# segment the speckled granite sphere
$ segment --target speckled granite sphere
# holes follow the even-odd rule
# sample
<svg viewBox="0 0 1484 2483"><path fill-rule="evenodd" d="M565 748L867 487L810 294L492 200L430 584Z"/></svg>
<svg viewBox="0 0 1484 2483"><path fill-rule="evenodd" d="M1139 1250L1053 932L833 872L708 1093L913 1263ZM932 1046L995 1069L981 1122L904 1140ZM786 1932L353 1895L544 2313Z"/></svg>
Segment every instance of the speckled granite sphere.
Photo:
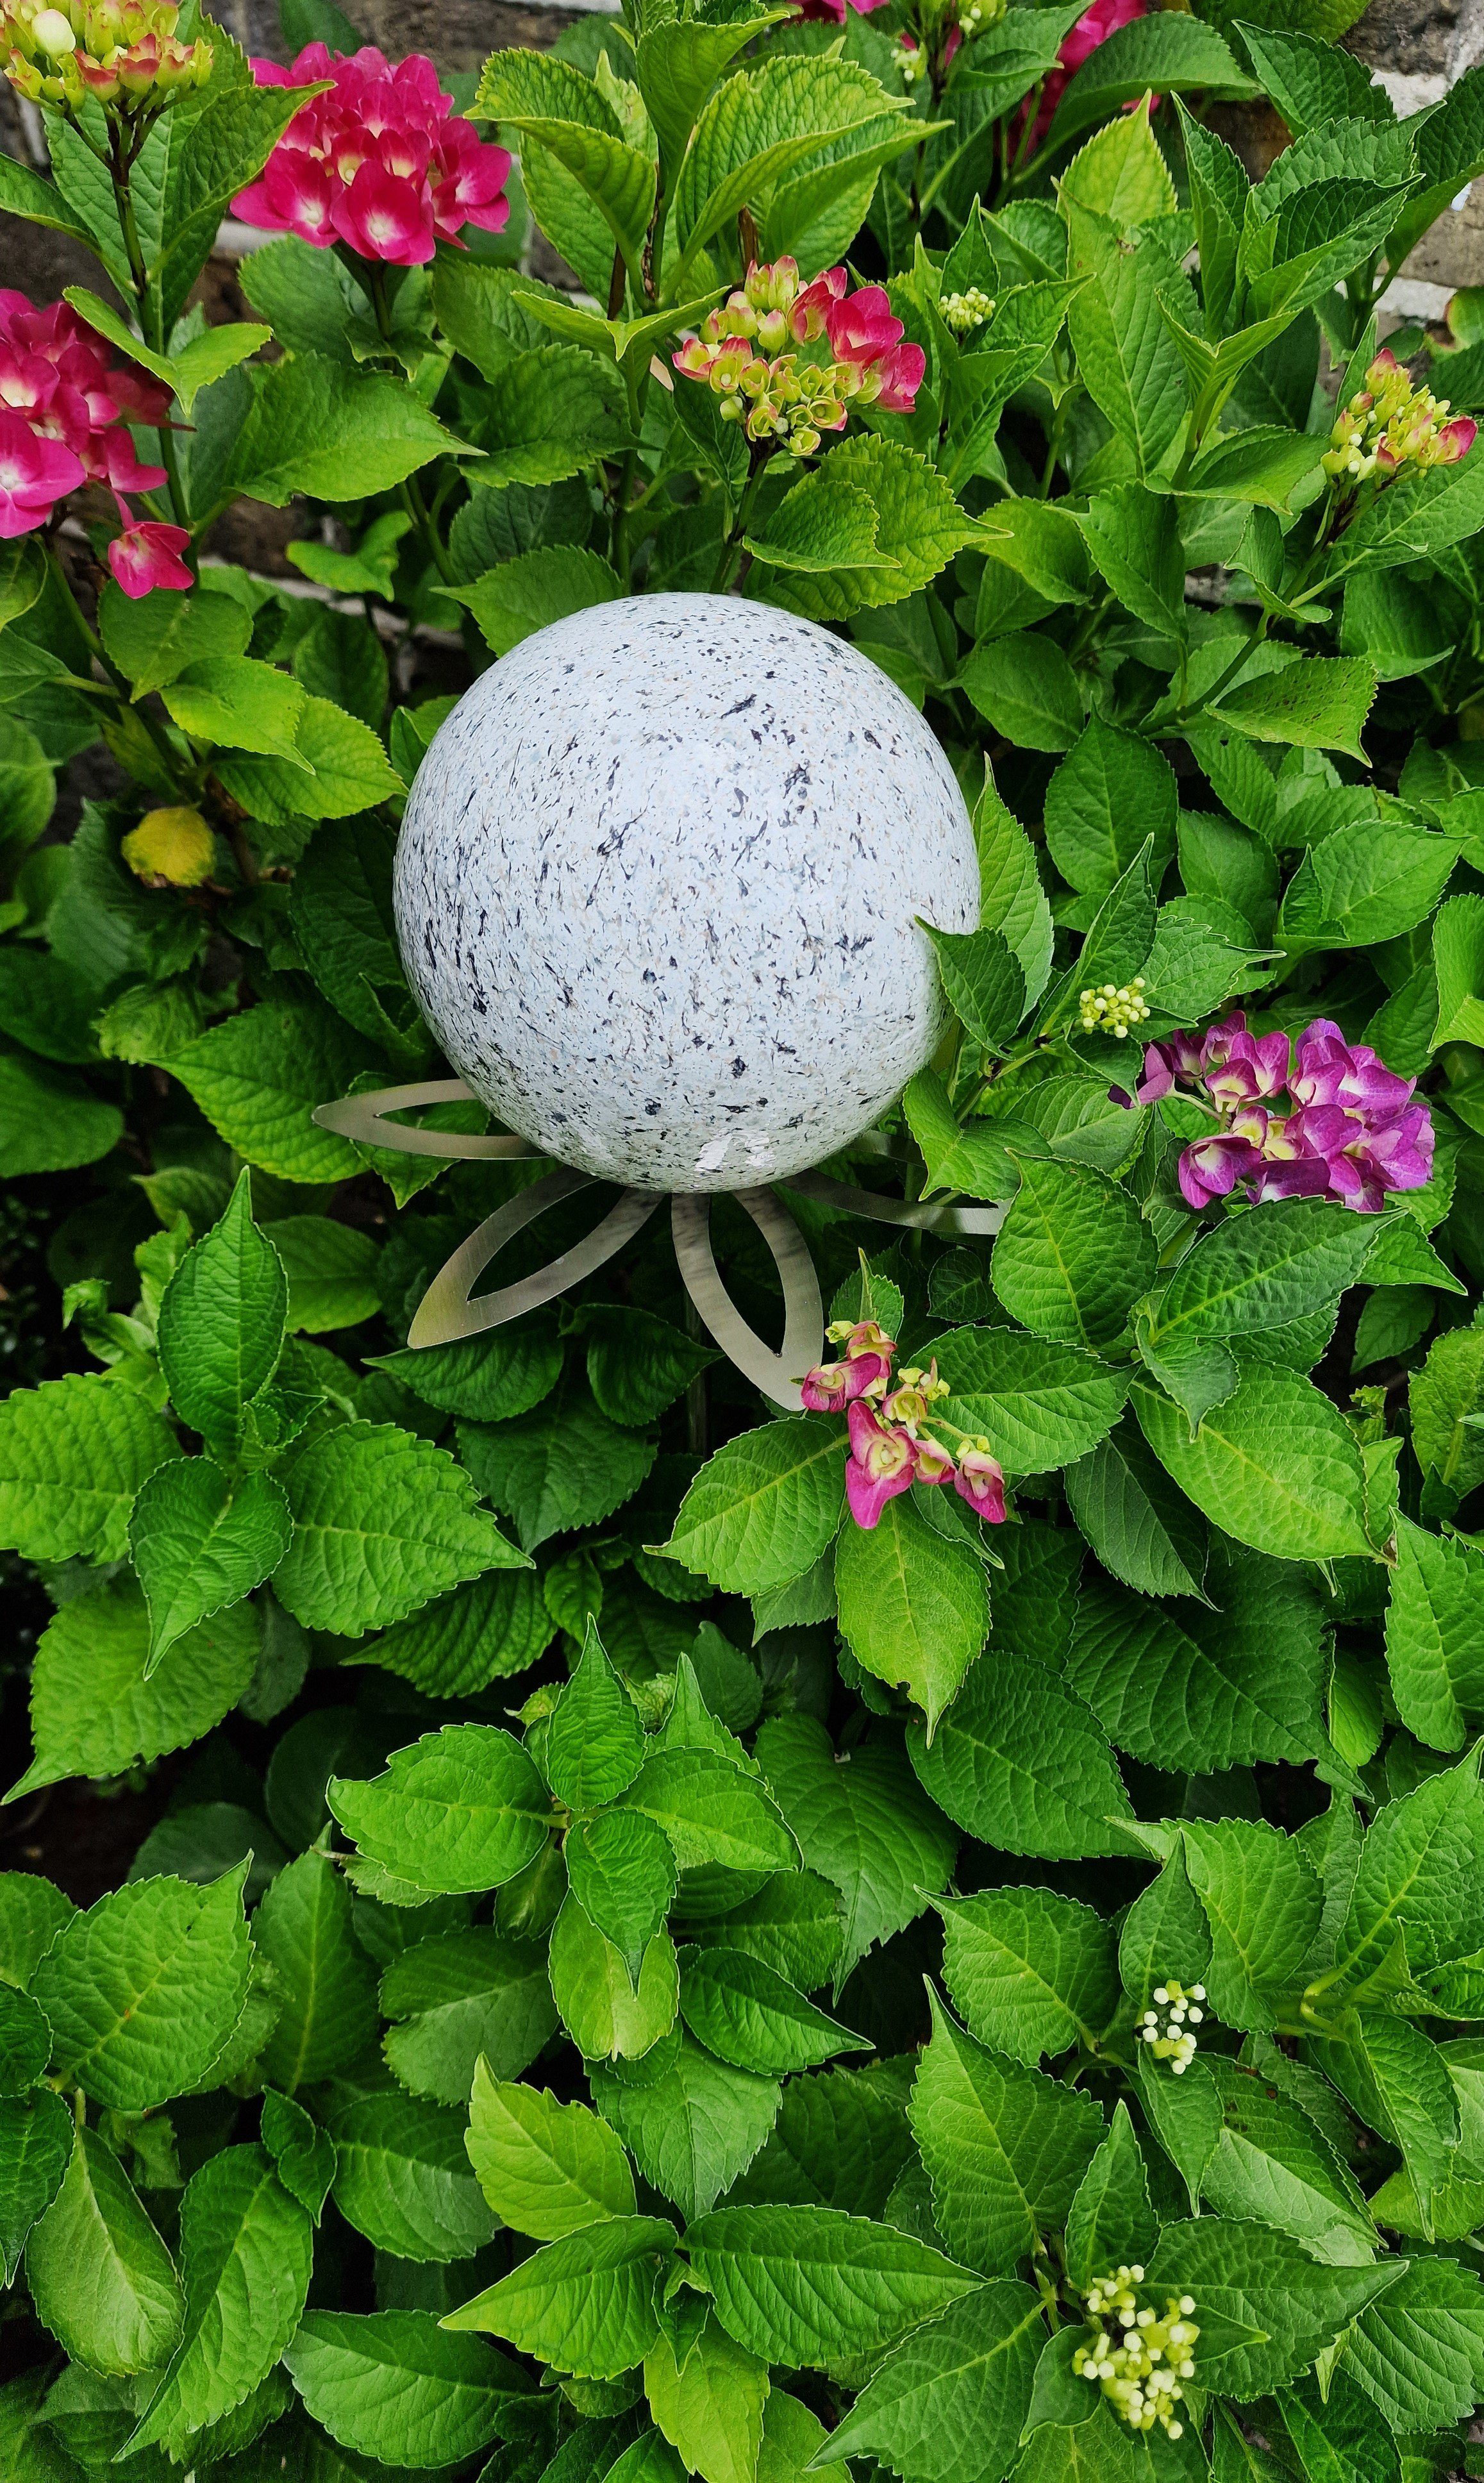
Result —
<svg viewBox="0 0 1484 2483"><path fill-rule="evenodd" d="M483 675L437 732L413 784L396 857L395 912L404 961L420 1004L452 1064L504 1123L558 1159L602 1178L663 1191L745 1188L810 1166L866 1128L933 1053L944 1012L931 946L914 917L959 933L977 926L980 889L971 823L946 758L912 704L867 656L805 620L738 599L661 593L594 607L537 631Z"/></svg>

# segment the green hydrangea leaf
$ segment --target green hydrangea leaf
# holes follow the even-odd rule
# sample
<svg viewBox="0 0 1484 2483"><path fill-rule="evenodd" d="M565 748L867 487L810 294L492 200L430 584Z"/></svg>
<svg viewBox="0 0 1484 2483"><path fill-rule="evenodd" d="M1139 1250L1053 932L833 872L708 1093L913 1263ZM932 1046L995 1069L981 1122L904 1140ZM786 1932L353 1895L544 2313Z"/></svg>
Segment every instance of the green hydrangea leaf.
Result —
<svg viewBox="0 0 1484 2483"><path fill-rule="evenodd" d="M931 1745L915 1723L909 1731L907 1749L927 1793L962 1829L1003 1851L1050 1858L1126 1854L1141 1850L1128 1826L1134 1814L1102 1729L1089 1709L1048 1671L992 1647L976 1662Z"/></svg>
<svg viewBox="0 0 1484 2483"><path fill-rule="evenodd" d="M53 2028L55 2069L100 2104L123 2112L142 2112L199 2086L226 2046L246 2005L252 1949L241 1903L245 1864L203 1887L171 1877L138 1882L112 1893L65 1924L36 1970L35 1995Z"/></svg>
<svg viewBox="0 0 1484 2483"><path fill-rule="evenodd" d="M182 2459L192 2436L229 2414L268 2376L298 2327L307 2294L312 2256L312 2225L307 2211L283 2186L267 2152L260 2146L228 2148L205 2163L188 2186L181 2209L181 2273L186 2311L180 2342L128 2445L135 2450L158 2442Z"/></svg>
<svg viewBox="0 0 1484 2483"><path fill-rule="evenodd" d="M353 1932L351 1896L346 1882L324 1853L310 1850L280 1871L259 1905L253 1919L254 1944L275 1971L279 2006L278 2021L261 2057L262 2074L288 2095L346 2069L370 2046L376 2032L375 1979L370 1961Z"/></svg>
<svg viewBox="0 0 1484 2483"><path fill-rule="evenodd" d="M98 2132L79 2128L62 2189L31 2232L26 2249L26 2281L39 2317L73 2359L96 2371L119 2378L149 2370L168 2360L180 2335L185 2308L172 2258L114 2153Z"/></svg>
<svg viewBox="0 0 1484 2483"><path fill-rule="evenodd" d="M1032 2067L1084 2040L1092 2042L1106 2029L1119 2002L1118 1951L1114 1931L1089 1907L1042 1887L1008 1887L941 1902L944 1930L943 1981L970 2034L982 2044Z"/></svg>
<svg viewBox="0 0 1484 2483"><path fill-rule="evenodd" d="M838 1529L843 1502L843 1449L837 1426L822 1418L801 1417L765 1425L731 1440L712 1457L686 1494L664 1553L730 1591L756 1595L783 1586L806 1573L823 1554Z"/></svg>
<svg viewBox="0 0 1484 2483"><path fill-rule="evenodd" d="M742 1952L709 1954L704 1946L693 1945L680 1950L680 2014L690 2033L718 2058L755 2073L777 2076L810 2068L843 2051L869 2048L866 2042L818 2010L771 1966Z"/></svg>
<svg viewBox="0 0 1484 2483"><path fill-rule="evenodd" d="M502 1535L492 1516L475 1506L476 1483L449 1454L392 1425L356 1422L308 1434L292 1452L280 1472L294 1522L294 1537L276 1572L275 1591L285 1608L305 1626L351 1636L399 1620L434 1598L489 1569L523 1567L525 1558Z"/></svg>
<svg viewBox="0 0 1484 2483"><path fill-rule="evenodd" d="M1369 1553L1364 1470L1354 1437L1330 1400L1300 1374L1268 1364L1252 1364L1244 1372L1233 1394L1207 1414L1192 1439L1176 1404L1142 1379L1132 1382L1133 1405L1150 1445L1172 1477L1211 1521L1239 1541L1281 1560L1307 1561Z"/></svg>
<svg viewBox="0 0 1484 2483"><path fill-rule="evenodd" d="M1321 2266L1294 2240L1258 2225L1211 2216L1165 2227L1147 2271L1151 2290L1191 2294L1203 2334L1197 2351L1201 2383L1243 2403L1291 2380L1400 2279L1403 2262L1346 2267Z"/></svg>
<svg viewBox="0 0 1484 2483"><path fill-rule="evenodd" d="M909 2336L873 2374L819 2454L831 2462L869 2454L908 2483L945 2483L950 2475L966 2483L999 2483L1019 2446L1030 2402L1032 2379L1046 2335L1039 2299L1026 2285L1002 2280L968 2293Z"/></svg>
<svg viewBox="0 0 1484 2483"><path fill-rule="evenodd" d="M556 2240L604 2219L633 2217L636 2203L633 2179L623 2147L608 2123L580 2103L560 2104L547 2091L493 2078L483 2061L476 2069L470 2105L468 2152L481 2187L502 2224L541 2241Z"/></svg>
<svg viewBox="0 0 1484 2483"><path fill-rule="evenodd" d="M549 1799L530 1757L512 1736L491 1726L461 1723L427 1735L394 1755L385 1773L366 1782L332 1777L327 1798L339 1826L373 1858L430 1894L475 1892L500 1885L536 1857L550 1826Z"/></svg>
<svg viewBox="0 0 1484 2483"><path fill-rule="evenodd" d="M57 2195L71 2158L75 2135L74 2118L61 2096L42 2086L22 2095L0 2096L0 2273L8 2285L14 2282L28 2235Z"/></svg>
<svg viewBox="0 0 1484 2483"><path fill-rule="evenodd" d="M899 1748L885 1742L859 1746L841 1765L824 1726L810 1716L795 1715L769 1720L756 1736L755 1753L808 1867L838 1891L844 1935L834 1975L836 1995L853 1967L875 1944L905 1929L947 1884L958 1851L958 1836L923 1793Z"/></svg>
<svg viewBox="0 0 1484 2483"><path fill-rule="evenodd" d="M117 1561L124 1553L130 1509L142 1482L175 1451L172 1431L138 1393L97 1375L66 1376L32 1389L15 1389L0 1406L0 1534L8 1546L33 1561L66 1560L80 1555L98 1562Z"/></svg>
<svg viewBox="0 0 1484 2483"><path fill-rule="evenodd" d="M497 2228L468 2163L465 2116L407 2094L387 2080L376 2082L376 2070L360 2070L361 2083L335 2096L325 2118L337 2156L332 2197L344 2219L379 2250L419 2264L444 2264L470 2257L490 2241Z"/></svg>
<svg viewBox="0 0 1484 2483"><path fill-rule="evenodd" d="M130 1551L149 1613L150 1626L146 1678L167 1652L195 1625L225 1606L236 1604L272 1574L288 1547L293 1526L283 1490L271 1475L260 1472L245 1477L236 1491L212 1457L171 1460L148 1477L136 1499L130 1520Z"/></svg>
<svg viewBox="0 0 1484 2483"><path fill-rule="evenodd" d="M722 2326L748 2351L785 2367L830 2369L884 2350L975 2287L975 2277L911 2234L837 2211L813 2207L720 2207L690 2226L686 2237L687 2256L710 2291Z"/></svg>
<svg viewBox="0 0 1484 2483"><path fill-rule="evenodd" d="M614 2378L647 2355L659 2333L657 2288L676 2237L674 2226L662 2219L632 2214L608 2218L538 2249L509 2275L449 2314L443 2324L456 2331L476 2330L504 2336L518 2348L588 2378Z"/></svg>
<svg viewBox="0 0 1484 2483"><path fill-rule="evenodd" d="M627 2146L645 2177L688 2219L706 2212L762 2149L780 2108L780 2081L731 2068L693 2042L676 2026L638 2062L589 2067L593 2101Z"/></svg>
<svg viewBox="0 0 1484 2483"><path fill-rule="evenodd" d="M1060 2229L1102 2134L1101 2114L1093 2100L974 2042L941 2008L933 1996L933 2036L918 2064L911 2108L913 2125L931 2182L936 2221L954 2256L987 2275L1007 2274L1020 2257L1034 2251L1045 2229Z"/></svg>
<svg viewBox="0 0 1484 2483"><path fill-rule="evenodd" d="M551 1991L562 2019L588 2060L638 2060L650 2051L675 2025L678 2003L678 1971L674 1944L668 1930L661 1928L647 1944L632 1973L622 1952L591 1920L570 1894L564 1902L552 1930L549 1957Z"/></svg>
<svg viewBox="0 0 1484 2483"><path fill-rule="evenodd" d="M528 2393L529 2382L521 2368L473 2336L448 2335L429 2311L396 2310L361 2315L315 2309L306 2313L285 2354L287 2367L305 2407L331 2438L353 2453L397 2467L447 2466L472 2457L495 2437L507 2407Z"/></svg>
<svg viewBox="0 0 1484 2483"><path fill-rule="evenodd" d="M138 1760L151 1760L212 1730L246 1692L255 1675L261 1648L260 1619L251 1604L238 1604L185 1631L148 1672L150 1634L146 1606L133 1581L124 1575L64 1606L46 1627L38 1645L31 1682L31 1725L36 1757L8 1799L72 1775L105 1777L120 1775Z"/></svg>
<svg viewBox="0 0 1484 2483"><path fill-rule="evenodd" d="M542 2051L558 2023L543 1954L537 1942L508 1937L491 1928L480 1927L424 1936L388 1964L380 1988L381 2012L392 2021L382 2043L386 2064L408 2091L451 2105L465 2105L480 2062L490 2074L516 2079Z"/></svg>
<svg viewBox="0 0 1484 2483"><path fill-rule="evenodd" d="M840 1629L853 1653L867 1672L904 1690L925 1713L929 1738L983 1645L989 1625L989 1600L983 1565L970 1544L948 1541L927 1523L907 1495L888 1502L873 1529L847 1522L836 1539L835 1570Z"/></svg>

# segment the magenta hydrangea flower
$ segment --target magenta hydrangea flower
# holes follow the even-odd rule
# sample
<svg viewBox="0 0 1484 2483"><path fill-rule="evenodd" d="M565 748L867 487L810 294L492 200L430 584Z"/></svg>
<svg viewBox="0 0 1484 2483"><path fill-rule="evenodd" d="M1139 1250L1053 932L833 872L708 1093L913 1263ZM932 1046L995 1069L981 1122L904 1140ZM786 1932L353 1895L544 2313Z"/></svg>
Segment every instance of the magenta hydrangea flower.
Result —
<svg viewBox="0 0 1484 2483"><path fill-rule="evenodd" d="M1338 1105L1372 1115L1398 1112L1412 1096L1414 1082L1389 1071L1369 1046L1347 1046L1339 1028L1329 1020L1315 1020L1300 1040L1294 1072L1287 1081L1290 1094L1299 1106Z"/></svg>
<svg viewBox="0 0 1484 2483"><path fill-rule="evenodd" d="M1241 1126L1215 1132L1189 1144L1180 1155L1178 1171L1180 1188L1189 1205L1199 1212L1216 1200L1230 1195L1239 1182L1250 1179L1260 1171L1269 1116L1259 1107L1250 1107L1241 1116Z"/></svg>
<svg viewBox="0 0 1484 2483"><path fill-rule="evenodd" d="M1059 45L1056 66L1043 83L1030 142L1032 147L1040 147L1048 131L1065 89L1077 69L1109 36L1147 13L1148 0L1093 0ZM1025 105L1019 119L1021 129L1030 106Z"/></svg>
<svg viewBox="0 0 1484 2483"><path fill-rule="evenodd" d="M134 422L161 428L170 416L171 391L130 363L113 366L103 338L64 302L39 308L18 291L0 288L0 537L10 538L41 527L67 494L90 481L107 485L114 494L125 533L108 547L109 563L123 590L136 599L159 585L186 590L195 582L180 555L191 540L184 529L138 519L122 494L155 492L166 483L165 467L141 462L128 426Z"/></svg>
<svg viewBox="0 0 1484 2483"><path fill-rule="evenodd" d="M1179 1083L1204 1091L1217 1126L1185 1147L1178 1163L1180 1191L1197 1213L1244 1185L1253 1200L1321 1197L1369 1214L1380 1210L1391 1193L1421 1187L1431 1176L1435 1137L1428 1107L1415 1100L1415 1081L1390 1070L1369 1046L1348 1044L1339 1027L1328 1019L1312 1021L1293 1049L1283 1030L1256 1037L1238 1010L1198 1041L1182 1031L1147 1046L1141 1078L1131 1100L1119 1088L1110 1090L1121 1102L1157 1103ZM1292 1108L1285 1114L1267 1108L1285 1091Z"/></svg>
<svg viewBox="0 0 1484 2483"><path fill-rule="evenodd" d="M953 1455L942 1444L927 1435L914 1441L915 1464L914 1481L927 1485L943 1485L955 1479L957 1471Z"/></svg>
<svg viewBox="0 0 1484 2483"><path fill-rule="evenodd" d="M1279 1093L1288 1079L1290 1048L1287 1034L1280 1030L1259 1038L1247 1030L1244 1013L1238 1011L1207 1034L1200 1049L1201 1076L1214 1101L1224 1109L1233 1109Z"/></svg>
<svg viewBox="0 0 1484 2483"><path fill-rule="evenodd" d="M82 463L74 451L61 441L39 435L19 413L0 410L0 538L12 538L37 529L48 520L56 503L86 479Z"/></svg>
<svg viewBox="0 0 1484 2483"><path fill-rule="evenodd" d="M424 55L411 55L394 67L374 45L341 57L318 42L305 46L287 69L261 59L252 62L256 84L290 87L331 81L331 91L312 97L296 113L258 179L236 197L232 209L243 221L267 230L291 233L317 248L343 242L363 257L394 265L422 265L432 258L438 239L460 247L466 224L498 233L509 218L505 186L513 162L506 149L482 142L468 121L452 117L453 98L440 90L436 66Z"/></svg>
<svg viewBox="0 0 1484 2483"><path fill-rule="evenodd" d="M191 542L188 530L166 522L146 521L129 523L107 547L107 560L115 580L129 599L137 601L157 588L188 590L196 583L182 556Z"/></svg>
<svg viewBox="0 0 1484 2483"><path fill-rule="evenodd" d="M871 285L849 292L846 269L835 266L801 286L797 262L787 255L765 265L750 264L743 281L672 358L676 372L712 389L721 418L744 425L749 441L802 458L815 454L823 434L844 428L851 404L875 405L885 412L912 412L926 370L925 352L907 338L883 287Z"/></svg>
<svg viewBox="0 0 1484 2483"><path fill-rule="evenodd" d="M1275 1131L1257 1194L1263 1197L1327 1196L1365 1212L1379 1212L1390 1192L1419 1188L1431 1177L1435 1135L1426 1106L1411 1105L1402 1111L1374 1119L1333 1104L1304 1105Z"/></svg>
<svg viewBox="0 0 1484 2483"><path fill-rule="evenodd" d="M888 1374L890 1364L878 1353L863 1352L839 1362L818 1366L808 1374L801 1386L802 1402L807 1410L838 1414L868 1390L874 1381Z"/></svg>
<svg viewBox="0 0 1484 2483"><path fill-rule="evenodd" d="M960 1450L953 1481L956 1491L988 1522L995 1525L1005 1521L1006 1509L1003 1470L985 1444L976 1442Z"/></svg>
<svg viewBox="0 0 1484 2483"><path fill-rule="evenodd" d="M842 28L847 23L847 0L802 0L798 13L800 20L830 21ZM848 7L858 13L865 14L886 4L884 0L848 0Z"/></svg>
<svg viewBox="0 0 1484 2483"><path fill-rule="evenodd" d="M846 1492L852 1515L861 1528L874 1529L888 1500L909 1489L915 1476L916 1455L914 1443L904 1430L887 1428L859 1398L848 1409L848 1431L850 1454L846 1468Z"/></svg>
<svg viewBox="0 0 1484 2483"><path fill-rule="evenodd" d="M906 1367L891 1387L891 1362L898 1348L874 1321L841 1322L828 1329L829 1340L846 1345L842 1359L811 1370L801 1384L802 1402L808 1411L847 1414L846 1495L853 1521L866 1530L876 1527L888 1503L916 1482L935 1487L950 1483L989 1523L1002 1523L1006 1514L1003 1473L984 1438L969 1438L937 1409L950 1391L932 1360L926 1368ZM950 1441L938 1436L940 1429L953 1434Z"/></svg>

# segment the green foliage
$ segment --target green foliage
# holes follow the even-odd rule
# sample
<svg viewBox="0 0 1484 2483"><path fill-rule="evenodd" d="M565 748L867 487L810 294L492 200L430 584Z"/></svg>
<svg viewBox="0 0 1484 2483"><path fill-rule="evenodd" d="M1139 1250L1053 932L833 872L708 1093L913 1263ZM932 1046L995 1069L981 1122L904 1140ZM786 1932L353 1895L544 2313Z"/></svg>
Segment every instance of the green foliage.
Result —
<svg viewBox="0 0 1484 2483"><path fill-rule="evenodd" d="M1484 2392L1484 829L1478 761L1484 449L1391 479L1326 470L1335 414L1364 387L1391 279L1484 160L1484 71L1407 120L1338 43L1346 5L1149 10L1059 76L1077 0L949 21L915 0L832 29L717 0L628 0L543 51L495 54L472 108L519 156L523 205L582 293L522 275L514 235L406 268L279 237L242 265L252 325L185 311L216 232L298 108L204 20L211 72L110 154L105 105L44 114L52 169L0 162L0 201L98 259L72 309L172 398L147 514L186 531L191 588L98 592L75 528L14 537L0 563L0 1150L9 1392L0 1408L15 1869L0 1875L0 2251L17 2377L0 2387L0 2468L22 2483L447 2476L468 2483L790 2483L848 2461L913 2483L1418 2479L1456 2468ZM532 1168L353 1141L315 1114L437 1066L397 944L392 854L409 784L461 686L553 620L655 588L775 602L853 641L926 717L973 810L979 921L920 931L944 997L941 1038L853 1167L920 1217L892 1236L816 1194L794 1201L834 1320L877 1319L933 1396L927 1426L1003 1468L1009 1520L924 1479L857 1522L841 1418L763 1402L692 1323L661 1222L559 1300L458 1345L408 1344L428 1281ZM1329 1022L1418 1087L1437 1138L1431 1179L1367 1214L1314 1196L1187 1200L1180 1154L1213 1128L1190 1081L1134 1103L1143 1042L1206 1033L1238 1007L1264 1036ZM910 407L858 391L809 454L782 457L673 360L748 271L783 255L879 284L923 369ZM1141 2307L1195 2302L1182 2434L1135 2434L1073 2365L1090 2285L1137 2265ZM293 511L295 592L199 552L238 499ZM1265 97L1292 138L1254 186L1208 108ZM1476 348L1411 333L1396 348L1436 394L1479 411ZM720 1208L714 1247L763 1334L767 1260ZM284 0L285 46L362 40L328 0ZM512 1243L513 1282L588 1229L559 1205L548 1243ZM426 1108L451 1147L480 1137L482 1107ZM67 817L102 746L117 793Z"/></svg>

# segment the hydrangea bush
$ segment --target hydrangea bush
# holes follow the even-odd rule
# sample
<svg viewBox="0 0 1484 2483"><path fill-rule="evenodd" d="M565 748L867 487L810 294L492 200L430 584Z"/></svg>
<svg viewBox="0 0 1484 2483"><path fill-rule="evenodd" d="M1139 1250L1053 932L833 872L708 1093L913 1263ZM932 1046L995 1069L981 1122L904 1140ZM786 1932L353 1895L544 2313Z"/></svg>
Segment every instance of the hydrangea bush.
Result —
<svg viewBox="0 0 1484 2483"><path fill-rule="evenodd" d="M1484 2377L1484 352L1467 301L1435 332L1377 325L1390 277L1484 161L1484 69L1408 120L1337 43L1344 0L1031 5L632 0L448 92L427 59L388 62L324 0L284 0L284 67L252 62L191 0L5 0L6 73L44 128L51 170L0 158L0 204L87 247L100 274L55 304L0 294L0 1139L13 1391L0 1408L0 1535L20 1624L7 1680L13 1869L0 1873L0 2469L9 2483L786 2483L839 2468L912 2483L1420 2483L1468 2470ZM562 1301L465 1345L406 1345L429 1276L534 1168L388 1152L316 1124L327 1101L439 1073L390 933L390 853L416 764L463 684L551 619L665 587L763 599L847 634L932 721L973 811L981 927L935 940L951 1025L850 1179L1005 1211L992 1245L794 1201L829 1299L830 1341L794 1414L764 1403L694 1330L659 1227ZM127 1793L109 1885L17 1867ZM285 580L223 558L219 520L241 501L295 511ZM240 272L249 318L208 325L197 282L225 215L264 236ZM716 1242L738 1303L767 1332L772 1268L745 1217L719 1206ZM1256 182L1222 133L1265 95L1290 139ZM580 1201L511 1245L515 1276L580 1237ZM426 1116L454 1151L484 1115L460 1103ZM577 280L526 275L533 225Z"/></svg>

